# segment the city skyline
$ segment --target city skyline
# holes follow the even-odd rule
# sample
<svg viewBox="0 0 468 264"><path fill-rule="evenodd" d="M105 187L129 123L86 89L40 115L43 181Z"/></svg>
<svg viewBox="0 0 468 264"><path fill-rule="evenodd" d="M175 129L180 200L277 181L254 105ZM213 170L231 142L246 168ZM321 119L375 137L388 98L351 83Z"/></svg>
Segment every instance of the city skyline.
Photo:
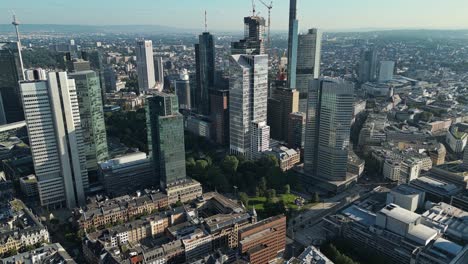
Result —
<svg viewBox="0 0 468 264"><path fill-rule="evenodd" d="M157 1L140 0L138 5L125 1L102 1L97 3L87 0L65 3L54 0L46 0L39 2L31 1L9 2L0 7L0 13L4 14L0 19L0 24L10 24L12 10L17 14L20 21L25 24L89 25L155 25L203 31L204 27L204 11L208 12L208 31L225 31L238 30L243 26L237 18L252 14L251 0L234 1L213 1L190 0L175 1L168 4ZM418 0L408 2L400 0L385 3L363 0L353 1L334 0L326 2L298 1L298 8L299 32L303 32L312 27L316 27L334 31L338 30L393 29L468 29L468 20L463 11L468 9L468 2L460 0L452 0L443 2L432 0L428 1ZM274 1L271 13L273 31L288 30L288 7L289 1ZM267 17L267 10L260 1L256 1L256 12L261 16ZM86 16L76 16L70 15L69 10L74 10L74 14L89 14ZM95 8L86 8L91 5Z"/></svg>

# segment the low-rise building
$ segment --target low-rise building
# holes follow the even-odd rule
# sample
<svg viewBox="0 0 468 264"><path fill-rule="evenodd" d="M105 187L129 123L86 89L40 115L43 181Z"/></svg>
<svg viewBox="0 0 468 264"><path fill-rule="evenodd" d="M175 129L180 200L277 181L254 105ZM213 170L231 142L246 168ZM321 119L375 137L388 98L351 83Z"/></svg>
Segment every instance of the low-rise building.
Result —
<svg viewBox="0 0 468 264"><path fill-rule="evenodd" d="M187 202L192 201L202 196L202 187L200 183L192 179L187 179L184 181L168 186L165 191L167 195L168 200L168 204L170 205L174 204L179 201L183 203Z"/></svg>
<svg viewBox="0 0 468 264"><path fill-rule="evenodd" d="M460 153L463 152L468 141L468 133L463 132L459 130L457 126L452 126L449 130L446 135L446 142L449 147L452 151L456 153Z"/></svg>
<svg viewBox="0 0 468 264"><path fill-rule="evenodd" d="M418 189L412 187L407 184L401 184L391 190L387 195L387 205L392 203L412 212L414 212L419 209L423 208L425 200L425 192Z"/></svg>
<svg viewBox="0 0 468 264"><path fill-rule="evenodd" d="M264 152L265 155L272 155L276 157L278 161L280 167L282 171L286 171L292 168L297 164L300 163L300 152L293 149L290 149L284 146L277 146L279 147L274 147L269 151Z"/></svg>
<svg viewBox="0 0 468 264"><path fill-rule="evenodd" d="M38 192L38 186L37 179L35 175L27 175L29 176L21 177L20 180L20 188L24 195L28 196L29 197L38 197L39 193Z"/></svg>
<svg viewBox="0 0 468 264"><path fill-rule="evenodd" d="M0 259L0 264L33 264L38 263L61 264L76 264L76 263L59 243L55 243L53 244L49 244L39 248L29 251L17 254L6 258Z"/></svg>
<svg viewBox="0 0 468 264"><path fill-rule="evenodd" d="M310 246L306 248L305 248L303 252L296 258L297 257L293 257L284 264L335 264L330 260L314 246Z"/></svg>

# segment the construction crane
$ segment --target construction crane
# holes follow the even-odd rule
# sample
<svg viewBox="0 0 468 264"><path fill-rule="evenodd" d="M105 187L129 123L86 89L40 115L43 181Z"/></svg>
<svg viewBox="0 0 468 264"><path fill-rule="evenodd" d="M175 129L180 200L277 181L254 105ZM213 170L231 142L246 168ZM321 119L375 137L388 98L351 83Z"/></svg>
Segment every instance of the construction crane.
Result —
<svg viewBox="0 0 468 264"><path fill-rule="evenodd" d="M271 10L273 7L273 2L269 2L271 3L269 5L264 2L263 0L259 0L268 10L268 45L268 49L271 53Z"/></svg>

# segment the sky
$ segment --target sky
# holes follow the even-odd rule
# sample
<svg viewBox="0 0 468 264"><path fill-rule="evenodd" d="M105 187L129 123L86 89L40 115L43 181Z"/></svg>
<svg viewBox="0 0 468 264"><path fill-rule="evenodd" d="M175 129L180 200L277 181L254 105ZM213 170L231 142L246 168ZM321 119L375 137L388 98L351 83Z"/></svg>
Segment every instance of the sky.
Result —
<svg viewBox="0 0 468 264"><path fill-rule="evenodd" d="M62 24L85 25L159 25L190 29L204 28L204 10L208 15L208 30L243 30L243 17L251 14L252 7L251 0L0 0L0 24L6 24L11 22L11 9L15 12L20 21L25 24ZM301 31L314 27L331 30L366 29L403 29L407 28L418 29L468 29L468 0L298 0L298 18ZM289 0L273 0L273 8L271 12L272 24L272 30L286 30L288 26L288 16ZM266 19L269 13L259 0L255 0L257 12ZM269 4L271 0L263 0Z"/></svg>

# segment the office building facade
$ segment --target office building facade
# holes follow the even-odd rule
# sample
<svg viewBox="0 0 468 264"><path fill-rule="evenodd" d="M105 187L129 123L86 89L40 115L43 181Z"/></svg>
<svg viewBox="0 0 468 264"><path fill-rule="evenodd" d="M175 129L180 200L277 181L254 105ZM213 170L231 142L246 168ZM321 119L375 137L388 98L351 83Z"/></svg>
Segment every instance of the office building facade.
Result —
<svg viewBox="0 0 468 264"><path fill-rule="evenodd" d="M295 149L299 149L304 147L306 120L306 114L302 112L293 112L295 113L290 113L289 117L288 136L288 147Z"/></svg>
<svg viewBox="0 0 468 264"><path fill-rule="evenodd" d="M88 187L88 176L86 166L86 160L84 144L81 128L81 122L74 79L68 79L66 72L48 72L48 81L22 82L21 87L22 97L36 176L38 181L38 188L41 205L51 208L64 207L73 208L78 205L85 205L85 191Z"/></svg>
<svg viewBox="0 0 468 264"><path fill-rule="evenodd" d="M21 102L21 97L18 82L24 79L24 74L22 71L22 63L20 53L20 47L18 42L0 42L0 124L4 124L22 121L25 119Z"/></svg>
<svg viewBox="0 0 468 264"><path fill-rule="evenodd" d="M353 110L354 94L354 88L353 84L337 79L316 79L310 83L306 129L305 143L304 166L305 172L329 181L339 181L346 180L348 151L349 150L350 130Z"/></svg>
<svg viewBox="0 0 468 264"><path fill-rule="evenodd" d="M75 80L76 91L77 95L80 114L81 125L83 136L83 141L85 149L87 166L87 171L97 171L98 167L98 163L108 159L108 155L107 138L104 117L100 80L96 72L92 71L83 71L70 74L69 77Z"/></svg>
<svg viewBox="0 0 468 264"><path fill-rule="evenodd" d="M273 107L268 106L268 124L277 131L273 134L272 132L272 138L283 141L286 141L288 137L289 123L289 117L290 113L297 112L299 111L299 92L294 89L278 88L273 90L271 98L274 102L269 99L269 103L271 102L275 103L271 106ZM270 117L270 113L273 115Z"/></svg>
<svg viewBox="0 0 468 264"><path fill-rule="evenodd" d="M199 35L199 43L195 45L196 71L196 83L197 83L195 96L196 100L195 103L198 113L205 115L209 115L210 111L210 102L209 89L214 86L215 72L215 44L213 35L207 32L202 33L204 34Z"/></svg>
<svg viewBox="0 0 468 264"><path fill-rule="evenodd" d="M159 178L161 188L165 189L170 185L182 182L186 179L184 135L184 129L183 116L179 113L177 96L173 94L158 92L151 97L148 97L146 107L149 151L155 170L156 177Z"/></svg>
<svg viewBox="0 0 468 264"><path fill-rule="evenodd" d="M376 81L378 76L377 75L378 60L377 53L376 49L373 47L371 49L363 51L361 54L361 56L359 64L359 80L361 83Z"/></svg>
<svg viewBox="0 0 468 264"><path fill-rule="evenodd" d="M136 50L138 82L139 89L140 93L146 92L150 89L154 88L156 84L155 77L155 71L153 53L153 48L151 40L140 40L142 41L137 41Z"/></svg>
<svg viewBox="0 0 468 264"><path fill-rule="evenodd" d="M298 31L297 8L297 0L290 0L289 20L288 43L288 84L289 88L296 88L296 75L298 55Z"/></svg>
<svg viewBox="0 0 468 264"><path fill-rule="evenodd" d="M212 89L210 92L211 114L212 125L213 129L212 134L214 140L217 144L224 145L228 145L229 141L229 90L219 90Z"/></svg>
<svg viewBox="0 0 468 264"><path fill-rule="evenodd" d="M249 159L251 158L251 137L253 122L259 123L267 121L267 104L268 82L268 55L232 55L230 59L230 78L229 105L230 141L230 153L244 156Z"/></svg>
<svg viewBox="0 0 468 264"><path fill-rule="evenodd" d="M296 79L296 89L299 91L300 95L299 111L306 113L307 109L307 96L310 79L316 79L320 77L320 66L321 46L322 34L319 30L314 28L309 30L306 34L302 34L298 36L297 60Z"/></svg>

